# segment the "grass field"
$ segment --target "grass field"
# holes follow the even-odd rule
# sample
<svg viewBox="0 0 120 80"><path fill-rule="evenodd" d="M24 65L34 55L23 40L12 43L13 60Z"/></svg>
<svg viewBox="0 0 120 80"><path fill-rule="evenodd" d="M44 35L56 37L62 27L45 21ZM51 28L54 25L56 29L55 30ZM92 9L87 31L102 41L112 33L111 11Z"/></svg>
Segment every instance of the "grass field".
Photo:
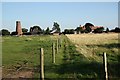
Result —
<svg viewBox="0 0 120 80"><path fill-rule="evenodd" d="M108 34L89 34L73 35L67 35L68 38L74 43L77 48L77 50L81 52L86 58L91 59L95 59L97 61L102 61L100 56L98 55L100 55L104 52L106 52L108 56L108 61L117 61L117 57L119 48L120 48L120 44L118 42L118 34L116 33L110 33Z"/></svg>
<svg viewBox="0 0 120 80"><path fill-rule="evenodd" d="M44 48L44 55L45 59L44 63L45 67L45 78L47 78L51 80L56 79L72 79L78 80L81 78L95 78L99 80L103 79L104 76L102 58L102 53L105 52L107 53L108 61L108 67L109 77L113 78L114 77L120 77L118 72L120 71L118 67L119 64L117 56L118 54L118 48L120 48L118 42L118 35L116 34L83 34L79 35L67 35L67 37L63 35L59 36L45 35L47 36L34 36L10 37L12 36L4 37L2 39L2 61L3 75L2 73L3 78L17 78L21 77L28 78L40 78L40 48ZM59 49L57 54L56 55L56 62L54 65L52 62L52 43L54 43L56 44L58 38L59 42Z"/></svg>
<svg viewBox="0 0 120 80"><path fill-rule="evenodd" d="M52 54L52 43L56 41L57 37L51 36L26 36L21 37L3 37L3 45L2 43L3 49L3 54L2 58L3 60L2 59L3 69L3 77L17 77L18 75L13 76L15 73L16 75L17 70L22 67L21 72L23 76L25 70L27 70L30 72L26 74L28 78L31 77L38 77L39 79L39 74L40 68L39 70L40 62L40 48L44 48L45 58L45 65L48 65L49 63L49 66L53 64L51 62ZM59 56L59 55L58 53L59 58L55 61L58 63L62 62L60 61L56 61L58 60L63 60L61 59L60 59L62 55ZM50 77L49 74L48 75L47 73L48 77ZM61 51L58 52L61 53ZM18 72L20 73L19 70ZM23 73L22 71L23 69ZM19 76L21 76L20 74ZM35 72L36 71L38 72ZM27 75L28 74L30 75Z"/></svg>
<svg viewBox="0 0 120 80"><path fill-rule="evenodd" d="M67 37L71 40L74 45L75 43L76 49L76 50L80 52L82 54L90 61L92 61L92 60L97 62L99 63L103 62L103 52L106 52L107 56L108 66L108 71L109 77L117 77L119 76L119 73L120 69L118 68L119 64L118 58L119 59L118 55L119 55L120 44L118 38L119 40L119 35L116 33L110 33L108 34L85 34L73 35L75 34L71 35L67 35ZM117 72L118 74L116 74ZM115 74L117 75L114 75Z"/></svg>

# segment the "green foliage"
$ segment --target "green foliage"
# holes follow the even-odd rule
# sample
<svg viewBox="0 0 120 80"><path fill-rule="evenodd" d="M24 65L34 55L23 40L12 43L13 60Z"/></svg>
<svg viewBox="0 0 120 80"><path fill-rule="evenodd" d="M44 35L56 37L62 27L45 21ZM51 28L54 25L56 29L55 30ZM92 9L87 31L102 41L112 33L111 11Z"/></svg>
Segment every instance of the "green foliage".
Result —
<svg viewBox="0 0 120 80"><path fill-rule="evenodd" d="M2 29L1 32L2 32L2 36L10 35L10 32L6 29Z"/></svg>
<svg viewBox="0 0 120 80"><path fill-rule="evenodd" d="M22 28L22 32L24 33L28 31L28 29L24 28Z"/></svg>
<svg viewBox="0 0 120 80"><path fill-rule="evenodd" d="M43 31L42 30L39 26L33 26L33 31L35 29L39 31Z"/></svg>
<svg viewBox="0 0 120 80"><path fill-rule="evenodd" d="M86 33L88 33L92 31L91 27L94 27L94 25L90 23L86 23L85 26L86 29L85 30Z"/></svg>
<svg viewBox="0 0 120 80"><path fill-rule="evenodd" d="M77 31L77 35L80 31L82 34L84 30L83 31L82 27L78 27L74 30Z"/></svg>
<svg viewBox="0 0 120 80"><path fill-rule="evenodd" d="M59 28L60 25L56 22L54 22L52 30L57 30L57 32L60 32L60 26Z"/></svg>
<svg viewBox="0 0 120 80"><path fill-rule="evenodd" d="M11 32L11 35L17 35L17 33L18 32L15 31Z"/></svg>
<svg viewBox="0 0 120 80"><path fill-rule="evenodd" d="M33 34L42 34L43 32L43 30L38 26L34 26L30 28L30 32Z"/></svg>
<svg viewBox="0 0 120 80"><path fill-rule="evenodd" d="M106 32L108 33L110 31L109 28L106 28Z"/></svg>
<svg viewBox="0 0 120 80"><path fill-rule="evenodd" d="M95 28L94 33L102 33L104 29L104 27L101 27L96 29Z"/></svg>
<svg viewBox="0 0 120 80"><path fill-rule="evenodd" d="M74 29L65 29L64 32L64 34L74 34Z"/></svg>
<svg viewBox="0 0 120 80"><path fill-rule="evenodd" d="M48 26L45 32L45 34L50 34L50 30Z"/></svg>
<svg viewBox="0 0 120 80"><path fill-rule="evenodd" d="M109 31L112 32L120 33L120 28L118 27L114 27L116 28Z"/></svg>
<svg viewBox="0 0 120 80"><path fill-rule="evenodd" d="M118 27L116 27L115 30L115 32L120 32L120 28Z"/></svg>

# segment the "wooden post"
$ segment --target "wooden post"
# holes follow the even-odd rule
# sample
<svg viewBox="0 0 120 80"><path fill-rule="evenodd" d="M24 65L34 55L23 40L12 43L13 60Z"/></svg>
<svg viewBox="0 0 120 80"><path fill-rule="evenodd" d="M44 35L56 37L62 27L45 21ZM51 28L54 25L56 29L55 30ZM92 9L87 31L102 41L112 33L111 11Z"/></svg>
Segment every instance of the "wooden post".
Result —
<svg viewBox="0 0 120 80"><path fill-rule="evenodd" d="M56 51L58 54L58 38L57 41Z"/></svg>
<svg viewBox="0 0 120 80"><path fill-rule="evenodd" d="M60 47L60 38L58 38L58 50Z"/></svg>
<svg viewBox="0 0 120 80"><path fill-rule="evenodd" d="M40 48L40 62L41 70L40 77L41 75L41 80L44 80L44 57L43 48Z"/></svg>
<svg viewBox="0 0 120 80"><path fill-rule="evenodd" d="M59 39L59 48L61 48L62 43L62 39L60 37Z"/></svg>
<svg viewBox="0 0 120 80"><path fill-rule="evenodd" d="M105 76L105 80L108 80L108 76L107 67L107 59L105 51L103 54L103 58L104 70L105 74L104 72Z"/></svg>
<svg viewBox="0 0 120 80"><path fill-rule="evenodd" d="M55 63L55 43L53 43L52 48L52 62Z"/></svg>

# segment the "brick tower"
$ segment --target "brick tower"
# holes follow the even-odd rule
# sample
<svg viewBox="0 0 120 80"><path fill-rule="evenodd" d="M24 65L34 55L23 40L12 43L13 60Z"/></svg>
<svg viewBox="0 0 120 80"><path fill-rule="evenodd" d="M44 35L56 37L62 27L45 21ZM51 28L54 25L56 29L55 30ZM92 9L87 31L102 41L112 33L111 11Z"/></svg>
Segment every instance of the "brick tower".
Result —
<svg viewBox="0 0 120 80"><path fill-rule="evenodd" d="M20 21L16 21L16 29L17 35L22 35L22 32L21 25Z"/></svg>

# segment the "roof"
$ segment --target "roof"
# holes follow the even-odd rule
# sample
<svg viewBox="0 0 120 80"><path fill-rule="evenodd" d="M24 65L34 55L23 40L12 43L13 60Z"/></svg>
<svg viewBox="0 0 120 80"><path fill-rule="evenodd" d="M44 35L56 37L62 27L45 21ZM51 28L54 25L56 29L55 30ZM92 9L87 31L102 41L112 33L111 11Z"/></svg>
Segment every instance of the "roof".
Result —
<svg viewBox="0 0 120 80"><path fill-rule="evenodd" d="M57 29L53 30L49 33L60 33L56 31L58 30Z"/></svg>

